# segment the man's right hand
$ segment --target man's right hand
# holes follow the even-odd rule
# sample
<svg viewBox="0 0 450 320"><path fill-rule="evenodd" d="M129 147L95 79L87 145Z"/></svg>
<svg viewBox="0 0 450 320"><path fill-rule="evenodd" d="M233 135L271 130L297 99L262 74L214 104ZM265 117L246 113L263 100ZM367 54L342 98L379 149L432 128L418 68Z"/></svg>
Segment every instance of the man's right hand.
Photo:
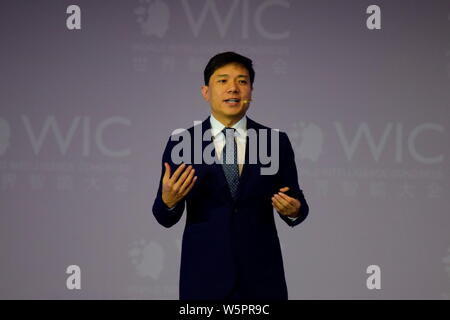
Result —
<svg viewBox="0 0 450 320"><path fill-rule="evenodd" d="M169 164L165 161L165 172L162 181L162 199L166 206L170 208L174 207L174 206L188 194L193 187L198 177L194 177L195 169L193 169L191 164L186 168L185 163L181 164L171 176L171 168Z"/></svg>

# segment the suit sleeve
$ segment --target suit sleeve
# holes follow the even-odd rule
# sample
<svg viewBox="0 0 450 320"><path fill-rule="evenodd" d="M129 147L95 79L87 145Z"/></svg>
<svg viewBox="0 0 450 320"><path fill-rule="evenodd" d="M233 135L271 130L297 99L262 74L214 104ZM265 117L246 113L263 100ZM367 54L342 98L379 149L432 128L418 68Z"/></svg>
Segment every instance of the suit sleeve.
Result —
<svg viewBox="0 0 450 320"><path fill-rule="evenodd" d="M301 204L299 215L294 221L288 217L278 214L289 226L293 227L299 224L305 220L309 212L309 207L304 196L303 191L299 188L297 169L295 161L295 155L292 146L286 133L280 132L279 140L280 144L279 154L280 158L279 171L279 188L285 187L289 187L289 191L285 193L291 197L298 199Z"/></svg>
<svg viewBox="0 0 450 320"><path fill-rule="evenodd" d="M162 200L162 179L164 175L165 169L164 162L166 162L170 165L172 174L178 166L173 163L171 157L171 152L175 142L169 139L162 157L162 169L157 194L152 208L153 214L158 222L163 226L167 228L171 227L179 221L184 211L185 207L185 199L181 200L174 208L169 209Z"/></svg>

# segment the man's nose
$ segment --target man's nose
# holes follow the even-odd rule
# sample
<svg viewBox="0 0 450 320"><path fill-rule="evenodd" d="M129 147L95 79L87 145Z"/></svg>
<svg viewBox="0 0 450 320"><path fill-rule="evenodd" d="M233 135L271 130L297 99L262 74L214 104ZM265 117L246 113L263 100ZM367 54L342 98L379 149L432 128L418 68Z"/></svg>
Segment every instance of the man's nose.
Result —
<svg viewBox="0 0 450 320"><path fill-rule="evenodd" d="M238 86L233 82L232 81L227 91L229 93L238 93L239 91Z"/></svg>

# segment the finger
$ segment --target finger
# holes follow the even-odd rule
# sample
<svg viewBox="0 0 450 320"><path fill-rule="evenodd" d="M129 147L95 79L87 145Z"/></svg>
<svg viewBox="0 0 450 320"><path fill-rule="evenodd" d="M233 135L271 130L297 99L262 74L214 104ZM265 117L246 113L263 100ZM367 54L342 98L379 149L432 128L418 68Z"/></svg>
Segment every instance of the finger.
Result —
<svg viewBox="0 0 450 320"><path fill-rule="evenodd" d="M190 170L188 177L186 178L180 188L179 192L180 194L184 194L184 192L188 187L192 181L193 177L195 173L195 169L191 169L193 170Z"/></svg>
<svg viewBox="0 0 450 320"><path fill-rule="evenodd" d="M197 176L195 176L192 180L192 181L189 186L185 191L183 195L183 197L187 195L190 192L194 185L197 180Z"/></svg>
<svg viewBox="0 0 450 320"><path fill-rule="evenodd" d="M176 182L175 181L174 187L179 190L192 169L192 165L191 165L186 168L185 169Z"/></svg>
<svg viewBox="0 0 450 320"><path fill-rule="evenodd" d="M170 177L171 172L171 168L169 164L166 162L164 163L165 169L165 170L163 178L163 182L167 181Z"/></svg>
<svg viewBox="0 0 450 320"><path fill-rule="evenodd" d="M284 200L288 202L288 204L295 208L297 207L297 200L294 198L290 197L283 193L278 193L278 195L284 199Z"/></svg>
<svg viewBox="0 0 450 320"><path fill-rule="evenodd" d="M281 202L276 199L275 197L272 197L272 204L275 206L276 210L280 212L284 210L284 207Z"/></svg>
<svg viewBox="0 0 450 320"><path fill-rule="evenodd" d="M282 189L281 187L279 191L283 192L287 192L289 189L289 187L283 187Z"/></svg>
<svg viewBox="0 0 450 320"><path fill-rule="evenodd" d="M277 194L273 197L275 197L275 199L279 201L286 209L292 207L293 207L290 203L280 196L280 195Z"/></svg>
<svg viewBox="0 0 450 320"><path fill-rule="evenodd" d="M273 205L277 212L282 215L286 215L285 210L281 205L274 202L273 201Z"/></svg>
<svg viewBox="0 0 450 320"><path fill-rule="evenodd" d="M177 181L179 176L184 169L186 165L184 164L186 163L182 163L176 170L173 175L170 179L174 182L176 182Z"/></svg>

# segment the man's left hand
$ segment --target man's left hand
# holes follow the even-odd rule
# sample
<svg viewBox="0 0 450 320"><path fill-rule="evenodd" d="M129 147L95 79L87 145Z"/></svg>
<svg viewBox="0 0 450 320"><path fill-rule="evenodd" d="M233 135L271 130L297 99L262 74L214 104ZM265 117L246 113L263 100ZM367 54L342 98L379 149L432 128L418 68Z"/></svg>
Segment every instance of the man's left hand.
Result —
<svg viewBox="0 0 450 320"><path fill-rule="evenodd" d="M282 215L287 216L293 218L298 217L301 205L300 201L296 199L285 194L289 189L289 187L284 187L279 190L278 194L276 194L271 198L273 207Z"/></svg>

